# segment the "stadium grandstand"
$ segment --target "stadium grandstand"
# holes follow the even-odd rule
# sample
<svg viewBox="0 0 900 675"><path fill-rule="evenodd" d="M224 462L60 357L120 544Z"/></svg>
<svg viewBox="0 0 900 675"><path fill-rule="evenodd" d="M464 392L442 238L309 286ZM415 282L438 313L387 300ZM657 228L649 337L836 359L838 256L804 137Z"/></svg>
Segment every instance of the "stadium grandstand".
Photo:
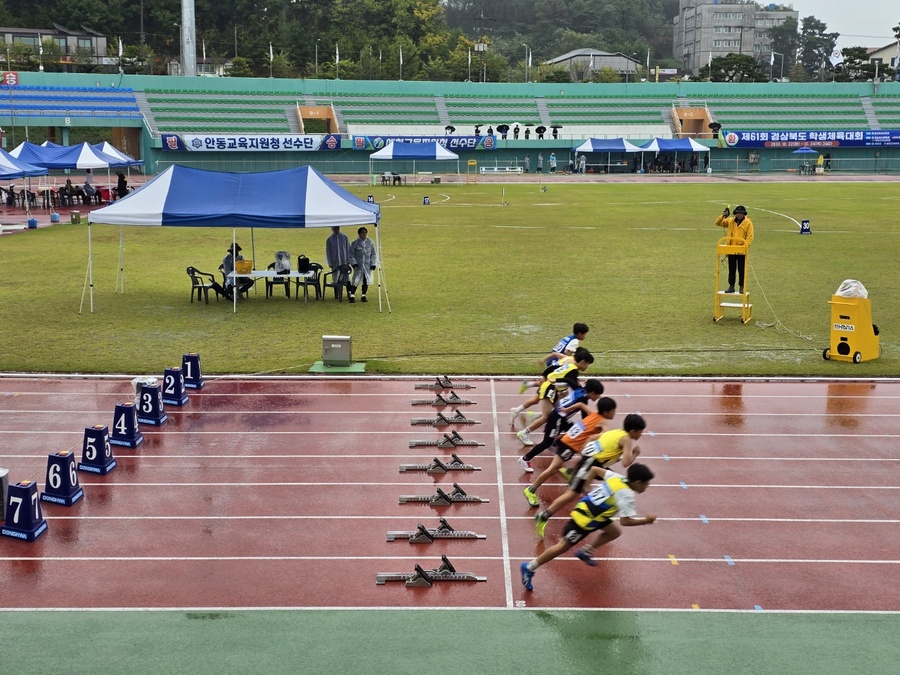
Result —
<svg viewBox="0 0 900 675"><path fill-rule="evenodd" d="M790 152L804 144L831 156L833 171L900 172L900 83L797 83L726 84L698 82L609 84L477 83L207 78L19 72L14 83L0 86L0 119L7 151L26 138L66 144L71 127L109 127L111 143L144 160L151 175L174 163L228 170L268 170L308 163L328 173L369 174L368 153L392 137L463 138L452 146L463 164L474 159L482 167L521 169L526 155L557 153L564 167L574 148L588 138L625 138L638 145L655 138L690 137L711 148L712 171L797 171L798 161ZM241 137L280 138L279 145L240 145ZM506 135L496 128L508 124ZM319 142L329 137L328 149Z"/></svg>

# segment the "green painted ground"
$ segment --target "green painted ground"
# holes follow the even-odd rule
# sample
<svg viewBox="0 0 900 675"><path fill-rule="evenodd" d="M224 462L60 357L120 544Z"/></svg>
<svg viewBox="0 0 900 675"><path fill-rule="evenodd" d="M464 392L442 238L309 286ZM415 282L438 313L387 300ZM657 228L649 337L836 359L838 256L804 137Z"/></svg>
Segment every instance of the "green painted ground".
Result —
<svg viewBox="0 0 900 675"><path fill-rule="evenodd" d="M897 672L899 615L797 615L716 613L487 611L448 611L80 612L0 613L0 648L4 672L53 673L304 673L464 673L468 675L502 673L667 673L804 673L830 674Z"/></svg>

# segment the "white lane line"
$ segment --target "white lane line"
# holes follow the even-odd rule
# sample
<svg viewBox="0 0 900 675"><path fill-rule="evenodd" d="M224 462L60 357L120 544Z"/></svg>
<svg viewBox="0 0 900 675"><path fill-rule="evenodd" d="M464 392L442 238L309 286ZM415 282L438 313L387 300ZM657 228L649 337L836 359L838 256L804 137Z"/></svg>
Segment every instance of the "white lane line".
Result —
<svg viewBox="0 0 900 675"><path fill-rule="evenodd" d="M232 521L255 520L336 520L345 521L349 518L356 520L381 520L395 522L399 516L393 515L247 515L226 516L220 515L174 516L127 515L113 516L65 516L44 514L47 521L90 521L94 520L105 521L161 520L166 521ZM740 522L793 523L866 524L885 524L889 525L900 524L900 519L884 519L774 518L730 517L704 516L709 521ZM698 515L688 517L658 517L656 521L702 523ZM459 518L469 520L497 521L495 516L477 516L460 514ZM533 516L507 516L506 520L534 522Z"/></svg>
<svg viewBox="0 0 900 675"><path fill-rule="evenodd" d="M55 607L15 607L3 608L0 612L30 613L39 612L70 613L131 612L218 612L329 611L374 612L393 611L418 612L451 611L455 612L488 611L529 611L524 609L495 606L458 605L454 606L421 606L417 605L401 606L394 605L386 606L273 606L251 607L218 606L128 607L97 607L85 608ZM722 609L684 608L674 608L566 607L545 606L538 608L531 608L531 611L602 613L618 612L637 613L688 613L759 614L757 609L735 608ZM766 609L765 614L858 615L900 615L899 610L781 609Z"/></svg>
<svg viewBox="0 0 900 675"><path fill-rule="evenodd" d="M411 489L420 489L434 486L434 483L409 482L272 482L241 482L237 484L232 482L162 482L140 483L135 482L105 483L81 482L81 486L126 487L156 488L179 487L225 487L272 487L276 486L295 487L403 487ZM702 488L719 489L779 489L866 490L900 490L900 486L874 485L794 485L772 484L738 484L734 485L722 484L665 484L653 483L653 488L698 489ZM465 481L464 487L496 487L497 483ZM505 484L518 486L526 483L507 483Z"/></svg>
<svg viewBox="0 0 900 675"><path fill-rule="evenodd" d="M495 454L495 460L497 475L498 498L500 513L500 523L502 552L504 563L504 581L505 595L507 607L513 607L513 601L512 580L510 570L510 559L503 475L502 459L500 451L500 441L499 424L496 398L495 383L493 378L490 382L491 386L491 402L493 418Z"/></svg>
<svg viewBox="0 0 900 675"><path fill-rule="evenodd" d="M116 454L116 460L188 460L195 461L213 459L238 460L242 461L263 459L318 460L324 459L357 463L362 459L395 459L399 461L421 459L423 453L393 454L356 454L352 456L336 456L332 454L275 455L263 454L207 454L175 455L163 454L157 455L144 453L145 447L139 455L128 455ZM642 460L672 461L676 460L705 461L800 462L900 462L900 457L883 458L862 456L834 458L812 457L785 457L777 456L761 457L689 456L672 455L658 456L641 454ZM489 460L495 458L494 454L475 454L471 452L465 452L465 460ZM0 454L0 458L32 459L36 456L43 456L43 450L36 454ZM464 472L456 475L478 476L477 472ZM456 448L457 454L463 454L462 448ZM515 459L518 455L510 455L506 458ZM230 464L221 468L234 468ZM190 467L176 466L172 468L192 468ZM203 466L208 470L210 466Z"/></svg>
<svg viewBox="0 0 900 675"><path fill-rule="evenodd" d="M19 562L30 561L53 562L219 562L242 561L340 561L344 562L365 561L410 561L417 562L421 560L421 554L406 556L210 556L33 556L0 556L0 562ZM731 557L733 563L779 564L900 565L900 559L875 560L867 559L800 559L739 558ZM604 562L659 563L671 564L671 558L643 557L605 557L597 559ZM725 559L720 556L709 558L691 558L678 556L679 564L686 562L726 564ZM502 556L466 556L456 554L453 560L503 562ZM557 560L565 563L582 564L577 558L561 557ZM515 558L519 560L528 560L531 556Z"/></svg>

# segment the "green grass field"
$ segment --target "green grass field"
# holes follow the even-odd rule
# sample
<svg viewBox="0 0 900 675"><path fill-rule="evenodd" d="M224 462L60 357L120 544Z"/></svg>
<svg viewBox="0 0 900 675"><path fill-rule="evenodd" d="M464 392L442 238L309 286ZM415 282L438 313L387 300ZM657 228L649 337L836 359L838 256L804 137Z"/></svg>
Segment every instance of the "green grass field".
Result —
<svg viewBox="0 0 900 675"><path fill-rule="evenodd" d="M517 374L535 372L538 358L579 320L592 327L585 344L598 358L589 373L604 375L710 375L893 376L899 374L896 243L900 228L889 215L900 201L900 187L890 183L736 183L732 185L674 184L551 184L545 193L536 185L461 185L349 188L363 198L371 193L382 206L381 240L392 313L378 313L377 291L371 290L369 305L295 300L265 299L264 284L232 314L230 303L190 304L187 265L214 273L231 240L231 229L93 226L94 313L79 311L88 258L88 227L66 224L2 237L4 282L0 288L0 337L4 371L152 373L178 363L185 350L201 351L205 373L303 373L321 356L322 334L352 335L354 361L365 361L369 373ZM725 203L747 205L756 230L748 274L754 318L744 326L733 309L720 323L713 323L715 245L724 232L713 223ZM822 360L830 341L830 296L846 278L860 279L867 287L881 335L882 357L860 365ZM253 234L258 265L265 266L281 248L321 262L328 230L257 230ZM124 233L125 295L115 293L120 234ZM802 237L792 219L810 219L813 235ZM239 229L237 236L249 258L251 232Z"/></svg>

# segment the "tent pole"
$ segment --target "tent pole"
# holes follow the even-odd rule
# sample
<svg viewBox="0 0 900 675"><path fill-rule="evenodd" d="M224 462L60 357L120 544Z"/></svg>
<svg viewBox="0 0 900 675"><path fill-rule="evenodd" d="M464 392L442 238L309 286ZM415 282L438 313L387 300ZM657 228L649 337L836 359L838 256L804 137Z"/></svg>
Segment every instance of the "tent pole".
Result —
<svg viewBox="0 0 900 675"><path fill-rule="evenodd" d="M119 265L116 281L115 291L124 294L124 227L120 225L119 259L118 261Z"/></svg>
<svg viewBox="0 0 900 675"><path fill-rule="evenodd" d="M90 292L90 313L93 313L93 291L92 268L92 248L91 227L90 220L88 223L88 250L89 254L88 259L88 263L82 295L81 303L79 309L79 314L81 314L83 310L85 292L89 286Z"/></svg>
<svg viewBox="0 0 900 675"><path fill-rule="evenodd" d="M379 307L379 312L382 312L382 285L384 289L385 304L387 305L388 313L392 313L389 298L386 279L384 273L383 261L381 248L380 233L377 222L375 225L376 237L376 252L378 263L378 285Z"/></svg>

